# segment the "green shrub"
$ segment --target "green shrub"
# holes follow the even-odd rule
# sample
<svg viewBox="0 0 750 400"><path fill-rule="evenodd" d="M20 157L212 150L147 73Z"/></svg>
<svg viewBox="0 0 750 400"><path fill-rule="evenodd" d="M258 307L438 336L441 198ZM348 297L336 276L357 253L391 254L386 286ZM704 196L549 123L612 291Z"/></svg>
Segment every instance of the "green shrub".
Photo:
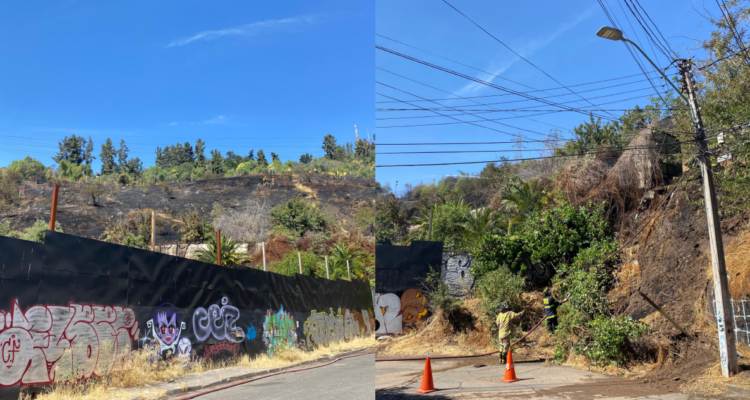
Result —
<svg viewBox="0 0 750 400"><path fill-rule="evenodd" d="M295 233L300 237L306 232L310 231L317 232L322 232L326 231L329 224L322 211L311 203L297 197L277 206L269 213L273 219L274 225L286 228Z"/></svg>
<svg viewBox="0 0 750 400"><path fill-rule="evenodd" d="M21 233L11 229L9 221L7 221L3 223L0 223L0 236L2 236L14 238L21 238Z"/></svg>
<svg viewBox="0 0 750 400"><path fill-rule="evenodd" d="M29 227L21 237L21 239L32 241L40 242L44 242L44 239L46 231L49 227L49 222L42 220L38 220L30 227ZM60 224L56 220L55 225L55 232L63 232Z"/></svg>
<svg viewBox="0 0 750 400"><path fill-rule="evenodd" d="M297 251L292 251L284 255L282 260L274 263L268 266L268 270L284 275L290 276L294 276L299 273L299 258ZM302 271L304 275L311 276L325 276L325 266L320 257L312 253L306 252L301 252L302 266Z"/></svg>
<svg viewBox="0 0 750 400"><path fill-rule="evenodd" d="M525 282L524 278L512 272L506 268L501 267L483 276L479 281L476 291L476 293L479 298L479 309L487 319L485 321L486 325L494 326L494 322L497 315L499 307L504 303L509 304L514 311L520 311L525 304L521 297L525 287Z"/></svg>
<svg viewBox="0 0 750 400"><path fill-rule="evenodd" d="M573 348L577 353L586 356L593 365L604 366L610 364L621 365L629 361L628 353L629 347L642 335L648 332L649 328L647 324L633 320L630 316L616 318L599 315L587 324L587 334L581 334L584 338Z"/></svg>
<svg viewBox="0 0 750 400"><path fill-rule="evenodd" d="M612 240L613 233L607 218L604 204L576 208L570 204L565 204L532 214L520 227L513 230L518 234L510 236L487 234L480 241L474 254L477 262L473 263L471 273L478 278L497 268L503 266L514 272L523 272L532 265L556 266L566 260L572 260L580 251L598 243Z"/></svg>
<svg viewBox="0 0 750 400"><path fill-rule="evenodd" d="M449 316L460 304L450 293L450 287L442 280L440 271L431 268L430 271L421 283L427 302L428 309L434 312L440 311Z"/></svg>

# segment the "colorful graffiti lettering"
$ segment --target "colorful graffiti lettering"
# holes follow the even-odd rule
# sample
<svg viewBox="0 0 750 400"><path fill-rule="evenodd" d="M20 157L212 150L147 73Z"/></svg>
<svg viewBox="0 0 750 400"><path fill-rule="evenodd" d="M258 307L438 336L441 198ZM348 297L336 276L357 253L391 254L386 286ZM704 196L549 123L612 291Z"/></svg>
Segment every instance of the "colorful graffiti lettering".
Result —
<svg viewBox="0 0 750 400"><path fill-rule="evenodd" d="M222 307L214 304L209 307L208 311L201 307L197 308L193 315L193 328L196 338L200 341L206 341L211 335L217 340L226 340L234 342L239 342L243 340L244 336L240 328L236 328L236 323L239 318L240 314L239 310L235 307L228 305L228 299L224 296L221 301Z"/></svg>
<svg viewBox="0 0 750 400"><path fill-rule="evenodd" d="M416 289L409 289L403 293L400 298L396 295L392 293L376 294L374 300L375 306L376 330L376 334L396 334L407 333L413 330L423 328L425 321L424 317L427 315L426 300L423 293Z"/></svg>
<svg viewBox="0 0 750 400"><path fill-rule="evenodd" d="M256 332L254 326L250 326L247 330L247 336L246 336L248 340L252 340L256 338Z"/></svg>
<svg viewBox="0 0 750 400"><path fill-rule="evenodd" d="M156 351L160 354L167 355L168 350L173 355L184 357L189 357L192 350L192 344L187 338L181 337L182 331L186 329L186 323L180 321L180 316L175 306L169 303L166 303L154 309L151 320L146 323L148 331L145 337L141 339L144 347Z"/></svg>
<svg viewBox="0 0 750 400"><path fill-rule="evenodd" d="M278 313L272 313L272 310L268 310L263 326L263 340L268 349L269 356L273 356L275 350L279 348L282 344L286 347L293 347L297 345L297 337L295 320L290 314L285 312L282 305Z"/></svg>
<svg viewBox="0 0 750 400"><path fill-rule="evenodd" d="M105 375L121 367L132 349L132 343L140 334L134 312L131 308L74 304L66 306L33 306L23 313L15 300L7 313L0 311L0 349L4 369L0 367L0 386L10 386L18 383L27 384L42 384L64 379L79 379Z"/></svg>

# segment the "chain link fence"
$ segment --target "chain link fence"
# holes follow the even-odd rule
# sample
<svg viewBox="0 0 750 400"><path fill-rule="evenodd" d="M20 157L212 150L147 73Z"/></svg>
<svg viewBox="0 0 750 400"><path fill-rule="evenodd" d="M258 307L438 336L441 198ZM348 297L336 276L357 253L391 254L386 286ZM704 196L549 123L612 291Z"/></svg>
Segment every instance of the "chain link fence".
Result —
<svg viewBox="0 0 750 400"><path fill-rule="evenodd" d="M750 346L750 300L744 299L736 300L730 297L730 302L735 328L735 340L737 345L741 341ZM713 288L709 288L708 293L711 306L709 310L715 321L716 309L716 300Z"/></svg>

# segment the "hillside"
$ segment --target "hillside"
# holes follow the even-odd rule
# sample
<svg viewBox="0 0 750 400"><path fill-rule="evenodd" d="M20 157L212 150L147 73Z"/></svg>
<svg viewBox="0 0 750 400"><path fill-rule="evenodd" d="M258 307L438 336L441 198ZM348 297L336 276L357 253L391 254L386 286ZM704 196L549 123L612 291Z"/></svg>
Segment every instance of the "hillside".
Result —
<svg viewBox="0 0 750 400"><path fill-rule="evenodd" d="M354 177L342 179L319 175L297 176L276 176L274 186L269 181L264 185L264 175L250 175L241 177L200 180L192 182L147 186L124 186L106 185L105 195L94 205L91 198L84 195L82 184L66 183L60 191L57 219L66 233L99 239L110 219L118 220L124 218L131 211L148 208L155 210L164 223L157 236L157 244L167 244L179 242L182 235L179 231L181 225L180 216L193 211L205 216L209 216L216 203L227 209L239 207L246 199L257 199L271 208L299 196L310 201L334 219L340 230L350 230L355 228L355 214L361 207L372 206L375 198L375 181L370 179ZM0 222L9 221L12 228L19 230L29 227L38 219L48 220L51 206L52 188L50 184L38 184L24 182L21 189L20 201L8 217L0 216Z"/></svg>

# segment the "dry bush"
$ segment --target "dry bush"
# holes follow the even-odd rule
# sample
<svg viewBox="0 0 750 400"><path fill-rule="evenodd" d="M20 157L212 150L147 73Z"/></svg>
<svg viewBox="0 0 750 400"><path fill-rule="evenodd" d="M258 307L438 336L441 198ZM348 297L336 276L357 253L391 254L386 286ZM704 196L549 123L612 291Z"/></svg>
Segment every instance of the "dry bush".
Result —
<svg viewBox="0 0 750 400"><path fill-rule="evenodd" d="M732 297L737 300L750 298L750 268L747 266L750 259L750 230L745 230L726 247L725 256L727 274L730 278L728 281L729 290Z"/></svg>
<svg viewBox="0 0 750 400"><path fill-rule="evenodd" d="M266 264L269 265L272 263L283 260L284 255L292 251L294 249L287 239L282 235L272 233L265 242L265 248ZM263 260L262 249L257 246L255 251L252 255L253 262L250 264L253 266L263 266Z"/></svg>
<svg viewBox="0 0 750 400"><path fill-rule="evenodd" d="M217 215L213 222L214 227L221 230L224 235L231 238L240 243L264 242L267 238L267 232L273 228L269 214L271 207L266 204L265 201L261 202L256 199L248 199L241 207L234 209L227 209Z"/></svg>
<svg viewBox="0 0 750 400"><path fill-rule="evenodd" d="M624 219L627 212L637 208L646 191L663 183L660 165L660 155L656 148L643 148L656 145L652 135L651 129L644 129L627 145L636 149L623 150L612 167L617 152L599 153L594 161L588 162L581 160L572 163L562 172L558 178L559 189L566 193L574 204L579 205L590 202L599 203L606 201L609 205L608 209L610 221L622 231L624 227Z"/></svg>

